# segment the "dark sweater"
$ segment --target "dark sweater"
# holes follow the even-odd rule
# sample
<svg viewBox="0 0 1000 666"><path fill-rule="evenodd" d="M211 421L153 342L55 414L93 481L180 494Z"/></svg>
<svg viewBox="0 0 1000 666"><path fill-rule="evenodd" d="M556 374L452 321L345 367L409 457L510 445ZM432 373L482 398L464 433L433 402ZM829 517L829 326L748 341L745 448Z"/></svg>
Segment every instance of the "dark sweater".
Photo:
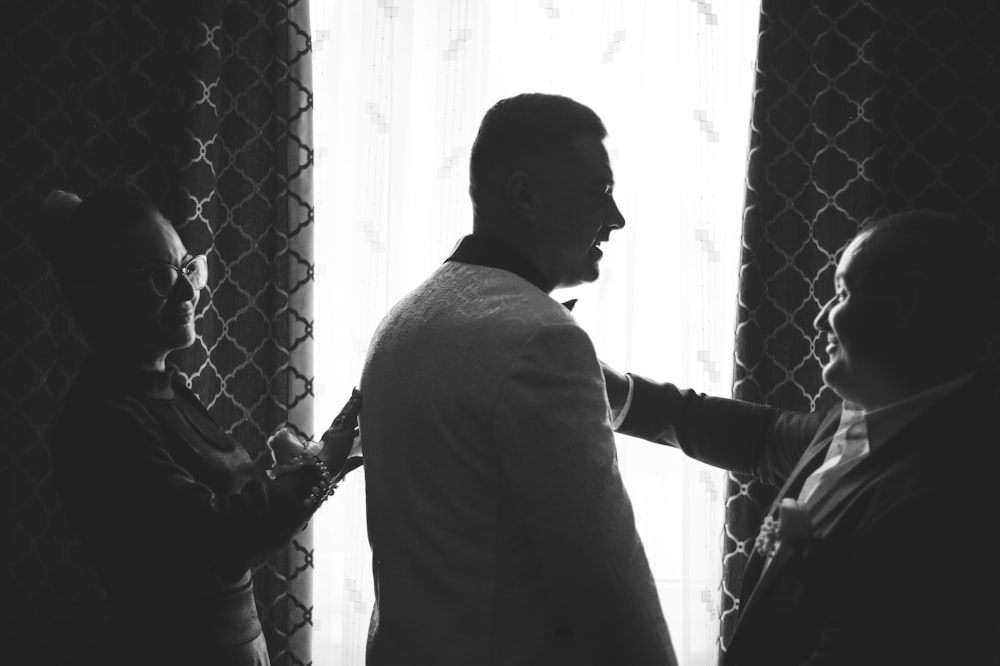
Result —
<svg viewBox="0 0 1000 666"><path fill-rule="evenodd" d="M81 536L105 585L119 643L117 651L137 660L178 659L194 664L220 647L244 644L260 634L248 569L300 532L311 512L303 503L320 476L311 467L271 480L265 474L267 455L253 461L244 448L225 434L197 398L174 373L130 370L93 357L85 364L70 391L52 433L53 478L70 521Z"/></svg>

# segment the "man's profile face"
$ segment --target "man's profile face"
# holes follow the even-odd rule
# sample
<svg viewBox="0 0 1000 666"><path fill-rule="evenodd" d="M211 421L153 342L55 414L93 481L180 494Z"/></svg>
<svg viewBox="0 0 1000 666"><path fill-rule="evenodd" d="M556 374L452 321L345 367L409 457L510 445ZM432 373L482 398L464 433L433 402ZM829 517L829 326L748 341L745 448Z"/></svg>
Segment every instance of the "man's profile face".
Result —
<svg viewBox="0 0 1000 666"><path fill-rule="evenodd" d="M572 156L549 161L540 177L538 217L540 228L539 242L543 245L547 264L544 268L554 288L572 286L596 280L599 275L599 263L603 254L599 244L607 240L612 230L623 227L625 222L613 198L614 183L608 155L600 138L593 136L580 136L571 140Z"/></svg>
<svg viewBox="0 0 1000 666"><path fill-rule="evenodd" d="M823 369L823 381L842 398L853 401L868 409L878 407L878 395L887 382L894 380L892 365L894 358L893 341L899 330L898 309L892 306L885 285L875 284L876 279L866 280L867 267L878 261L879 249L864 243L867 234L862 233L845 248L835 274L835 295L822 309L815 321L816 329L826 333L828 360Z"/></svg>

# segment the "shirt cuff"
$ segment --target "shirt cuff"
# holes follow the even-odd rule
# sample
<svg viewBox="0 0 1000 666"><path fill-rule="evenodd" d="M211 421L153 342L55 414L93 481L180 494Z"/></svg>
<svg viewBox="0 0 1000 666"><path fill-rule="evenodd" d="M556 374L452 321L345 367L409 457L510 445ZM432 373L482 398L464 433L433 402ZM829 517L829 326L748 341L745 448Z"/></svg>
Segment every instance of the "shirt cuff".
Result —
<svg viewBox="0 0 1000 666"><path fill-rule="evenodd" d="M620 427L627 417L633 400L634 388L634 381L631 375L626 372L625 376L628 385L627 396L624 404L618 415L614 420L612 424L613 430L616 430Z"/></svg>

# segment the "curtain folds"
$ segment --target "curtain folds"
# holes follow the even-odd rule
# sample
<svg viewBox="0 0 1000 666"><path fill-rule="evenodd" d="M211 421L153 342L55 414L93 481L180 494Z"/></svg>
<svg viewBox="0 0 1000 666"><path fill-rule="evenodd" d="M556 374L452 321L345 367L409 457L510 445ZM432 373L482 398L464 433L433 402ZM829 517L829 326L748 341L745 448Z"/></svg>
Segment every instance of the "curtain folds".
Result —
<svg viewBox="0 0 1000 666"><path fill-rule="evenodd" d="M202 341L171 359L227 430L255 454L274 428L286 422L312 434L312 185L310 43L307 1L179 0L132 3L98 0L83 3L21 1L4 4L4 99L0 106L5 189L0 191L3 235L3 335L0 346L4 394L0 424L10 442L2 467L3 520L14 538L3 571L5 656L18 663L79 663L101 658L107 627L101 591L48 483L47 424L85 351L61 308L49 268L28 244L30 226L47 192L56 187L87 194L109 183L127 183L146 191L178 229L188 247L209 254L210 280L197 314ZM309 529L257 570L254 581L273 664L310 664L312 543Z"/></svg>
<svg viewBox="0 0 1000 666"><path fill-rule="evenodd" d="M995 3L956 4L943 0L860 0L852 3L839 0L762 0L744 223L733 396L786 409L809 410L829 406L837 397L822 384L823 343L811 323L832 293L837 253L867 219L911 208L943 209L977 222L984 243L1000 259L1000 228L995 203L1000 195L1000 174L996 168L1000 145L1000 44L994 38L1000 28L1000 7ZM739 586L744 566L764 513L775 495L772 490L740 475L729 475L723 579L721 646L724 651L738 615Z"/></svg>

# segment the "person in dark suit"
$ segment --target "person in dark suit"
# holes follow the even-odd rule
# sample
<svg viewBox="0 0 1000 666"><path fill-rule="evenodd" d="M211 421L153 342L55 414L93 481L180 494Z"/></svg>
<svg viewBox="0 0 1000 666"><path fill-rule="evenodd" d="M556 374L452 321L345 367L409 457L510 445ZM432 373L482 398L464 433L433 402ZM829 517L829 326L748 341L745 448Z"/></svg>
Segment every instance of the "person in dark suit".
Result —
<svg viewBox="0 0 1000 666"><path fill-rule="evenodd" d="M74 195L57 191L49 197L47 221L38 243L53 261L64 296L93 350L66 395L51 435L53 480L70 522L82 539L106 589L113 625L112 661L123 664L198 664L253 665L270 663L252 590L251 568L295 535L332 490L354 443L360 400L352 400L317 445L309 448L286 436L275 450L252 460L242 445L224 433L189 387L165 365L167 354L195 342L195 307L209 275L205 255L191 255L172 226L143 194L130 189L108 188L81 200Z"/></svg>
<svg viewBox="0 0 1000 666"><path fill-rule="evenodd" d="M397 665L674 665L676 660L658 595L618 467L609 409L600 366L590 339L567 308L549 296L555 288L593 281L598 278L602 244L625 222L612 197L613 177L603 140L607 131L598 116L583 104L557 95L525 94L499 101L485 115L472 150L470 173L474 210L473 233L462 239L446 262L386 315L372 339L361 380L367 505L376 601L371 620L367 657L368 666Z"/></svg>
<svg viewBox="0 0 1000 666"><path fill-rule="evenodd" d="M983 262L968 227L951 217L927 211L913 211L876 220L863 228L842 253L835 277L835 294L814 321L827 340L823 380L842 400L828 410L800 413L704 395L603 366L612 409L622 420L618 432L681 448L687 455L715 466L748 474L780 489L745 569L736 628L723 659L724 666L851 664L952 665L996 663L1000 622L1000 569L991 538L1000 508L996 486L1000 448L996 375L983 361L988 332L995 330L995 294L990 293Z"/></svg>

